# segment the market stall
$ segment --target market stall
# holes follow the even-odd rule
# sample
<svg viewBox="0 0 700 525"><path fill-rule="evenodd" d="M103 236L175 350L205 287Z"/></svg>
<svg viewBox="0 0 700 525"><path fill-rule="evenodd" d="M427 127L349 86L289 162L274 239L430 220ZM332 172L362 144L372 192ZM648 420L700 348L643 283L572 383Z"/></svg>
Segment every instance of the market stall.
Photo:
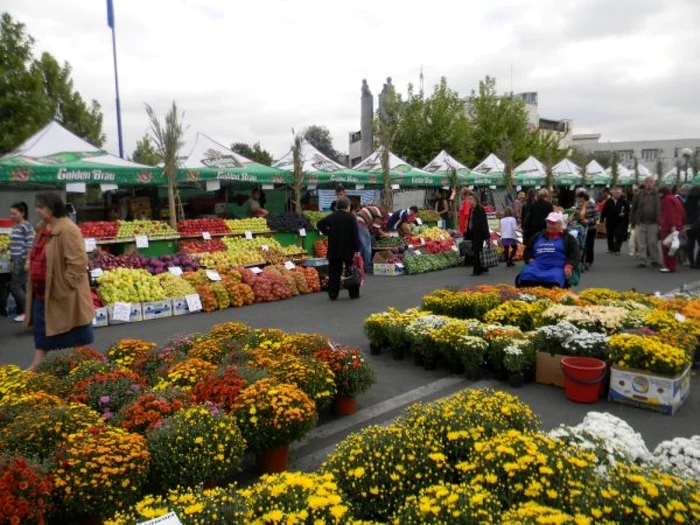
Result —
<svg viewBox="0 0 700 525"><path fill-rule="evenodd" d="M450 185L450 179L448 175L441 173L434 173L417 168L408 164L395 154L389 152L389 165L392 187L396 190L403 188L418 187L429 187L436 188L443 187L449 189ZM381 184L383 172L381 158L382 152L381 148L377 150L355 167L356 170L375 176Z"/></svg>
<svg viewBox="0 0 700 525"><path fill-rule="evenodd" d="M662 180L665 185L673 186L678 184L680 185L688 183L692 183L694 180L694 176L692 170L692 168L688 168L688 170L673 168L665 173Z"/></svg>
<svg viewBox="0 0 700 525"><path fill-rule="evenodd" d="M617 179L616 184L619 186L632 186L635 182L635 177L634 173L623 165L618 163L617 168ZM606 173L610 176L612 182L612 168L610 167L606 169Z"/></svg>
<svg viewBox="0 0 700 525"><path fill-rule="evenodd" d="M612 180L610 175L606 171L596 160L591 160L586 167L586 184L593 186L609 186Z"/></svg>
<svg viewBox="0 0 700 525"><path fill-rule="evenodd" d="M470 169L458 161L443 149L432 161L423 168L427 172L438 174L449 177L452 188L459 186L468 185L470 180L468 178L471 173Z"/></svg>
<svg viewBox="0 0 700 525"><path fill-rule="evenodd" d="M583 180L583 177L581 173L581 168L568 159L563 159L552 168L555 184L559 186L574 186L582 184Z"/></svg>
<svg viewBox="0 0 700 525"><path fill-rule="evenodd" d="M503 161L499 159L496 155L492 153L472 170L467 177L467 182L469 186L487 186L492 187L505 186L505 165Z"/></svg>
<svg viewBox="0 0 700 525"><path fill-rule="evenodd" d="M547 181L546 169L542 163L532 155L522 163L514 169L514 182L516 186L521 188L528 187L534 187L538 189L546 185Z"/></svg>

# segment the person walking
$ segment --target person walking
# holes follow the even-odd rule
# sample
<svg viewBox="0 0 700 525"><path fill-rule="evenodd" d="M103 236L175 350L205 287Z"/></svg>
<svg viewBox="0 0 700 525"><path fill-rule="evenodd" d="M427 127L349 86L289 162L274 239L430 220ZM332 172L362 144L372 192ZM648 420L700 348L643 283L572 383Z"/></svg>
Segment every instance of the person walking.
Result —
<svg viewBox="0 0 700 525"><path fill-rule="evenodd" d="M469 217L471 210L471 202L469 198L471 192L468 188L463 188L460 193L461 203L458 215L458 229L460 234L464 237L466 233L467 225Z"/></svg>
<svg viewBox="0 0 700 525"><path fill-rule="evenodd" d="M77 225L68 218L66 206L58 194L49 192L36 194L36 212L42 222L43 227L34 244L29 256L30 277L28 290L26 324L33 327L35 347L34 359L29 369L33 370L45 357L48 351L87 345L93 342L93 329L94 309L88 279L88 260L83 237Z"/></svg>
<svg viewBox="0 0 700 525"><path fill-rule="evenodd" d="M532 206L536 200L536 191L533 189L529 189L527 193L526 199L522 207L520 224L523 230L523 241L527 243L527 233L525 228L525 224L529 215Z"/></svg>
<svg viewBox="0 0 700 525"><path fill-rule="evenodd" d="M548 190L543 188L538 192L536 201L531 206L528 211L527 215L524 220L523 229L526 234L524 240L526 244L532 237L546 228L546 219L549 214L554 212L554 208L550 200L550 194Z"/></svg>
<svg viewBox="0 0 700 525"><path fill-rule="evenodd" d="M685 233L687 240L686 249L687 255L691 268L696 269L700 268L700 250L696 253L696 245L700 245L700 186L694 186L690 191L685 202L684 206L686 214L686 222Z"/></svg>
<svg viewBox="0 0 700 525"><path fill-rule="evenodd" d="M336 203L336 211L318 222L318 230L328 237L328 252L327 257L329 264L329 272L328 295L331 300L336 300L339 295L343 272L349 272L353 265L353 260L355 256L361 249L359 234L359 226L357 221L350 212L350 201L345 197L340 197ZM360 294L359 285L348 289L351 300L359 298Z"/></svg>
<svg viewBox="0 0 700 525"><path fill-rule="evenodd" d="M477 202L474 194L470 194L468 198L470 202L470 206L471 210L467 224L465 238L472 241L473 265L473 271L472 276L477 276L488 272L488 268L483 267L481 258L484 242L490 240L490 231L488 225L487 215L483 206Z"/></svg>
<svg viewBox="0 0 700 525"><path fill-rule="evenodd" d="M667 186L663 186L660 190L661 199L660 202L660 234L662 240L675 231L680 234L685 225L685 211L681 202L671 191ZM668 273L675 272L677 265L676 254L672 255L669 254L670 247L662 243L662 250L664 262L664 266L660 271L664 273Z"/></svg>
<svg viewBox="0 0 700 525"><path fill-rule="evenodd" d="M508 268L514 266L514 258L517 251L517 237L516 233L517 227L517 222L514 216L514 211L510 206L505 208L504 215L500 222L500 226L501 244L503 245Z"/></svg>
<svg viewBox="0 0 700 525"><path fill-rule="evenodd" d="M17 315L14 319L15 322L25 322L26 289L27 279L27 260L34 238L34 228L27 220L28 210L27 204L23 202L18 202L11 205L10 210L10 217L14 223L10 235L11 275L9 289L15 300L17 309Z"/></svg>
<svg viewBox="0 0 700 525"><path fill-rule="evenodd" d="M585 243L583 253L583 266L584 270L589 270L594 261L594 251L597 228L599 217L597 208L586 191L580 191L577 195L577 202L572 219L574 223L580 227L585 233Z"/></svg>
<svg viewBox="0 0 700 525"><path fill-rule="evenodd" d="M635 236L638 247L637 255L640 260L638 267L642 268L647 266L650 262L652 266L659 267L659 248L658 250L660 213L659 206L659 198L654 186L654 177L650 176L645 179L644 188L638 191L634 198L631 208L631 224L635 231Z"/></svg>
<svg viewBox="0 0 700 525"><path fill-rule="evenodd" d="M384 218L384 214L378 206L370 205L364 207L357 212L357 220L359 227L359 236L361 244L361 251L363 259L365 273L372 273L372 241L373 237L378 236L385 237L382 231L382 223Z"/></svg>
<svg viewBox="0 0 700 525"><path fill-rule="evenodd" d="M512 206L513 212L513 217L515 218L518 225L522 224L522 214L524 205L526 201L526 194L522 191L518 191L516 198L513 202Z"/></svg>
<svg viewBox="0 0 700 525"><path fill-rule="evenodd" d="M601 222L605 222L608 251L608 253L619 255L621 250L621 246L626 239L629 220L630 210L629 203L620 188L614 188L611 197L605 201L600 218Z"/></svg>

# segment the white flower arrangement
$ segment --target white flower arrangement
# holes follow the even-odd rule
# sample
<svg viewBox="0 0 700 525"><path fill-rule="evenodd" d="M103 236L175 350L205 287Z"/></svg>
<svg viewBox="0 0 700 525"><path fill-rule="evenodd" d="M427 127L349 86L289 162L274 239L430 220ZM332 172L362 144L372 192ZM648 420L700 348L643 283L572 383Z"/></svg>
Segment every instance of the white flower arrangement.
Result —
<svg viewBox="0 0 700 525"><path fill-rule="evenodd" d="M418 337L427 335L432 331L443 326L448 323L450 319L444 316L431 314L425 316L419 317L411 322L411 324L406 329L408 334L412 337Z"/></svg>
<svg viewBox="0 0 700 525"><path fill-rule="evenodd" d="M662 442L657 446L649 460L647 465L653 468L664 471L677 476L693 480L700 483L700 435L696 435L688 439L679 437L672 440Z"/></svg>
<svg viewBox="0 0 700 525"><path fill-rule="evenodd" d="M538 297L534 295L522 293L521 293L519 294L518 295L517 300L525 301L530 303L538 301Z"/></svg>
<svg viewBox="0 0 700 525"><path fill-rule="evenodd" d="M557 324L541 327L535 331L534 340L546 350L554 353L572 356L591 356L605 359L609 352L609 338L605 333L593 332L579 328L568 321L561 321Z"/></svg>
<svg viewBox="0 0 700 525"><path fill-rule="evenodd" d="M617 332L624 328L624 322L628 312L625 308L609 306L583 306L555 305L545 310L541 317L546 322L568 321L579 328L591 330L603 330L608 334Z"/></svg>

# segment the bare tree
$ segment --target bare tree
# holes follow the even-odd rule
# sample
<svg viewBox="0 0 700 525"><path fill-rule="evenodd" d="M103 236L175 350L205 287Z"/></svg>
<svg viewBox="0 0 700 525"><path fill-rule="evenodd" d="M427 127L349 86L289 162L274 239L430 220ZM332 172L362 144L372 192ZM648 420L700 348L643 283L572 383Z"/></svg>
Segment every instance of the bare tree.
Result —
<svg viewBox="0 0 700 525"><path fill-rule="evenodd" d="M184 132L183 128L184 112L179 114L174 100L171 109L166 115L163 123L161 123L153 108L149 104L145 104L146 111L149 118L151 135L157 150L164 163L164 170L168 183L168 194L170 225L176 230L177 224L177 217L175 201L176 187L176 180L178 168L178 153L183 144L182 139Z"/></svg>
<svg viewBox="0 0 700 525"><path fill-rule="evenodd" d="M294 203L294 208L297 213L301 214L301 195L304 177L303 168L304 160L302 157L302 148L304 137L300 134L295 134L293 141L292 149L293 161L293 181Z"/></svg>

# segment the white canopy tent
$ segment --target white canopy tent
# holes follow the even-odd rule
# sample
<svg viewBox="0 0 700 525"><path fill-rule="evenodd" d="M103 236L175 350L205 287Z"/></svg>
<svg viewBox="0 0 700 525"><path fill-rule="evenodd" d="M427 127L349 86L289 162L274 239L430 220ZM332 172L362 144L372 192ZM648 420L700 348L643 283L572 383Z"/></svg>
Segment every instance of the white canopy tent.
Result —
<svg viewBox="0 0 700 525"><path fill-rule="evenodd" d="M426 171L433 173L446 173L448 174L454 171L465 170L467 174L470 170L444 150L442 150L432 161L423 168Z"/></svg>
<svg viewBox="0 0 700 525"><path fill-rule="evenodd" d="M505 165L503 161L496 156L496 155L492 153L472 170L473 171L480 174L501 173L504 173L505 169Z"/></svg>

